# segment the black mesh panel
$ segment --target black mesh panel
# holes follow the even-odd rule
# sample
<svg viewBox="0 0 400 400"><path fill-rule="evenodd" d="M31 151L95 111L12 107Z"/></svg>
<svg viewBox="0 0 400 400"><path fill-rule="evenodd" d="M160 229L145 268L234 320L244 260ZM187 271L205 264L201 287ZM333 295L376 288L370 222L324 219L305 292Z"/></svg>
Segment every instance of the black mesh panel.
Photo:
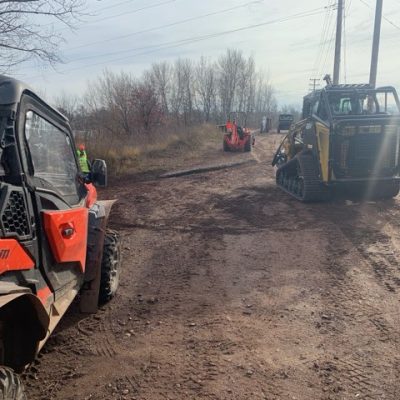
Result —
<svg viewBox="0 0 400 400"><path fill-rule="evenodd" d="M7 200L7 202L3 210L1 219L4 233L7 236L13 235L17 235L21 237L27 236L30 234L29 221L27 213L26 206L22 192L16 191L11 191Z"/></svg>

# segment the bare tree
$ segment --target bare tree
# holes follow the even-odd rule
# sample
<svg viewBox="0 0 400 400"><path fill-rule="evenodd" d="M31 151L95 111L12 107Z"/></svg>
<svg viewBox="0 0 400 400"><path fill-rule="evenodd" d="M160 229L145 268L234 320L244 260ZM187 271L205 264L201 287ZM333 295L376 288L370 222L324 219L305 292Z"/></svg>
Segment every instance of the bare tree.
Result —
<svg viewBox="0 0 400 400"><path fill-rule="evenodd" d="M163 115L163 105L159 100L155 89L148 80L141 82L137 82L132 91L132 102L135 118L135 126L137 130L137 133L142 134L142 133L149 134L152 129L161 124Z"/></svg>
<svg viewBox="0 0 400 400"><path fill-rule="evenodd" d="M85 97L85 104L88 115L88 118L92 118L93 127L101 134L107 135L109 140L113 137L117 137L122 140L131 139L135 140L139 138L144 134L148 134L153 128L161 124L163 115L161 102L158 97L157 93L150 79L137 80L129 74L123 72L116 74L106 70L100 78L96 81L91 83Z"/></svg>
<svg viewBox="0 0 400 400"><path fill-rule="evenodd" d="M198 122L211 122L222 123L231 111L243 111L247 116L238 121L257 128L263 117L276 118L278 110L273 88L266 73L258 72L253 57L245 58L240 51L228 50L216 63L202 57L196 64L187 59L179 59L173 64L165 62L154 65L139 78L125 72L115 73L106 70L102 76L89 84L84 101L80 102L75 98L62 95L57 100L57 105L73 122L74 129L96 139L104 143L125 143L131 141L136 142L143 137L147 143L153 132L160 132L162 127L182 124L186 126Z"/></svg>
<svg viewBox="0 0 400 400"><path fill-rule="evenodd" d="M174 65L172 85L171 96L171 109L178 123L183 122L185 126L192 122L192 117L194 105L194 69L191 60L183 59L178 59Z"/></svg>
<svg viewBox="0 0 400 400"><path fill-rule="evenodd" d="M116 74L106 70L98 80L89 84L85 99L86 105L91 115L97 115L98 122L102 124L103 128L115 135L121 136L131 136L135 128L134 119L134 111L132 105L132 94L135 83L131 75L124 72Z"/></svg>
<svg viewBox="0 0 400 400"><path fill-rule="evenodd" d="M257 78L256 90L255 97L255 114L260 121L264 116L272 118L276 122L278 112L278 108L274 92L274 89L269 80L268 74L259 74Z"/></svg>
<svg viewBox="0 0 400 400"><path fill-rule="evenodd" d="M209 62L205 57L201 57L201 58L197 65L196 70L196 90L199 98L199 102L202 110L203 116L205 122L209 122L210 120L212 108L215 107L216 99L216 78L215 65L209 63Z"/></svg>
<svg viewBox="0 0 400 400"><path fill-rule="evenodd" d="M224 117L227 118L232 110L236 100L237 88L240 70L243 68L245 61L243 57L242 52L238 50L228 49L225 55L221 56L218 61L219 85L219 93L222 112Z"/></svg>
<svg viewBox="0 0 400 400"><path fill-rule="evenodd" d="M77 113L78 115L78 110L80 106L80 98L75 95L67 94L66 92L62 91L60 95L55 98L54 103L55 107L63 114L68 118L73 127L75 120Z"/></svg>
<svg viewBox="0 0 400 400"><path fill-rule="evenodd" d="M62 35L54 30L52 23L56 21L61 22L68 27L72 27L77 18L81 13L85 0L0 0L0 68L6 70L24 61L34 58L40 59L47 62L53 63L60 60L57 54L57 48L62 39Z"/></svg>
<svg viewBox="0 0 400 400"><path fill-rule="evenodd" d="M148 77L154 86L157 94L158 95L162 105L162 110L164 114L168 114L169 110L169 99L171 87L171 77L172 69L170 65L166 62L160 62L152 65L150 70L148 74Z"/></svg>
<svg viewBox="0 0 400 400"><path fill-rule="evenodd" d="M244 60L240 63L238 73L238 80L236 88L236 93L235 97L236 101L235 105L235 109L246 114L246 123L249 115L253 112L254 108L255 82L256 73L254 60L251 56L248 60Z"/></svg>

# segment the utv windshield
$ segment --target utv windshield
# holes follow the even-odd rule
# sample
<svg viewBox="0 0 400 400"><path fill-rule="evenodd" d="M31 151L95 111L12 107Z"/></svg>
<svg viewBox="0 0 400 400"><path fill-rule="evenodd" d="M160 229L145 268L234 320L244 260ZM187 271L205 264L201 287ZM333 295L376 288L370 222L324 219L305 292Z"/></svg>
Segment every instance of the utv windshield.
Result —
<svg viewBox="0 0 400 400"><path fill-rule="evenodd" d="M328 92L328 99L331 112L333 117L338 116L367 115L399 115L400 111L396 101L396 97L393 91L382 90L378 90L352 91L345 93L341 91L340 93Z"/></svg>

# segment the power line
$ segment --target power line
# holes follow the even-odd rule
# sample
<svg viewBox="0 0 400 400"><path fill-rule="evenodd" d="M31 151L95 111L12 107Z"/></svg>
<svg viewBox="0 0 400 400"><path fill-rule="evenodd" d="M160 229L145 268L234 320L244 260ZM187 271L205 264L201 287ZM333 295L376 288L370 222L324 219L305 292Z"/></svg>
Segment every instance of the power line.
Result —
<svg viewBox="0 0 400 400"><path fill-rule="evenodd" d="M93 23L100 22L111 19L126 15L135 13L153 8L168 4L175 2L177 1L175 0L170 0L166 1L147 6L130 11L113 15L98 19L89 21L88 23Z"/></svg>
<svg viewBox="0 0 400 400"><path fill-rule="evenodd" d="M100 57L105 57L137 51L155 48L177 44L185 44L192 41L200 41L225 35L238 32L256 28L267 25L284 22L294 19L302 18L310 16L319 14L321 8L317 8L309 11L296 14L286 17L268 21L261 23L225 31L206 35L165 42L164 43L147 46L132 48L126 50L122 50L100 54L82 57L70 61L73 62Z"/></svg>
<svg viewBox="0 0 400 400"><path fill-rule="evenodd" d="M193 17L181 20L171 23L163 25L158 26L151 28L126 34L100 41L93 42L69 48L68 50L73 50L85 47L109 42L130 37L145 33L147 33L162 29L171 27L201 19L233 11L242 8L249 6L249 5L259 3L259 1L251 1L244 4L226 9L221 10L214 12Z"/></svg>
<svg viewBox="0 0 400 400"><path fill-rule="evenodd" d="M95 66L107 64L111 62L116 62L123 61L132 57L135 56L135 57L152 53L162 50L177 47L184 45L206 40L213 38L247 30L253 29L264 26L289 21L295 19L304 18L320 14L324 8L319 8L313 9L305 12L294 14L290 16L267 21L265 22L246 26L230 30L202 36L183 39L176 41L168 42L156 45L133 49L128 50L128 51L143 50L147 48L153 50L146 51L139 53L132 54L128 56L121 57L98 63L87 64L85 65L60 72L65 74L69 72ZM125 53L126 51L122 51L118 53ZM98 57L97 55L90 58Z"/></svg>
<svg viewBox="0 0 400 400"><path fill-rule="evenodd" d="M332 22L332 12L334 9L335 0L328 0L328 3L326 7L326 12L321 36L318 48L317 55L314 65L313 72L319 71L323 57L326 48L328 36Z"/></svg>
<svg viewBox="0 0 400 400"><path fill-rule="evenodd" d="M310 89L313 91L311 92L315 92L317 87L319 86L319 83L317 83L321 80L318 78L310 78Z"/></svg>
<svg viewBox="0 0 400 400"><path fill-rule="evenodd" d="M118 7L121 5L127 4L128 3L132 3L138 0L127 0L125 1L124 1L111 5L97 9L96 8L96 12L105 10Z"/></svg>
<svg viewBox="0 0 400 400"><path fill-rule="evenodd" d="M326 71L326 67L325 67L329 54L331 54L333 44L335 35L335 30L336 28L335 23L336 17L335 19L335 14L333 11L337 9L336 6L336 1L332 0L331 4L329 5L330 11L328 18L328 23L326 27L325 34L323 37L324 40L318 64L318 67L316 76L322 76Z"/></svg>
<svg viewBox="0 0 400 400"><path fill-rule="evenodd" d="M136 13L150 9L162 6L162 5L166 5L178 1L176 0L170 0L162 2L143 7L122 13L112 15L98 19L92 19L88 21L85 22L86 25L104 21L107 20L119 17ZM60 29L60 31L64 31L71 30L71 28L67 27L69 28ZM116 4L112 6L110 6L99 10L102 10L116 6L118 5ZM53 24L48 24L48 26L53 26ZM119 5L123 4L123 2L119 3L118 2Z"/></svg>
<svg viewBox="0 0 400 400"><path fill-rule="evenodd" d="M327 70L329 63L329 57L333 52L335 40L336 32L336 28L335 24L332 24L332 27L331 36L329 40L329 44L326 51L324 61L322 65L322 69L318 72L320 72L319 76L320 76L324 75L327 71Z"/></svg>
<svg viewBox="0 0 400 400"><path fill-rule="evenodd" d="M321 52L323 48L323 42L325 41L325 37L328 24L329 20L330 10L330 6L331 0L328 0L328 4L326 8L327 9L323 23L322 32L320 39L319 45L318 47L317 56L314 63L313 71L317 70L317 65L319 65L320 60Z"/></svg>
<svg viewBox="0 0 400 400"><path fill-rule="evenodd" d="M396 24L391 20L384 15L383 14L383 19L391 25L397 29L400 30L400 26ZM360 2L369 8L373 10L373 8L370 4L363 0L360 0Z"/></svg>
<svg viewBox="0 0 400 400"><path fill-rule="evenodd" d="M346 9L346 3L344 7L343 20L343 53L344 73L344 82L347 83L347 34L346 29L347 15L348 9Z"/></svg>

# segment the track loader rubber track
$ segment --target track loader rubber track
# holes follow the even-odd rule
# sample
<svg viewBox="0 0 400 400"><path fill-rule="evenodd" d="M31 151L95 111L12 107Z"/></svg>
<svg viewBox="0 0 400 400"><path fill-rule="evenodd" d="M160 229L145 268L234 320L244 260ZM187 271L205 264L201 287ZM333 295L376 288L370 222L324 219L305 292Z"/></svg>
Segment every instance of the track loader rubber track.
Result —
<svg viewBox="0 0 400 400"><path fill-rule="evenodd" d="M318 165L313 155L309 154L300 153L279 168L276 173L276 182L279 187L290 195L303 202L311 202L326 201L330 199L330 189L321 182L319 175L319 170Z"/></svg>
<svg viewBox="0 0 400 400"><path fill-rule="evenodd" d="M0 400L27 400L23 384L22 383L20 377L9 368L5 367L0 367Z"/></svg>

